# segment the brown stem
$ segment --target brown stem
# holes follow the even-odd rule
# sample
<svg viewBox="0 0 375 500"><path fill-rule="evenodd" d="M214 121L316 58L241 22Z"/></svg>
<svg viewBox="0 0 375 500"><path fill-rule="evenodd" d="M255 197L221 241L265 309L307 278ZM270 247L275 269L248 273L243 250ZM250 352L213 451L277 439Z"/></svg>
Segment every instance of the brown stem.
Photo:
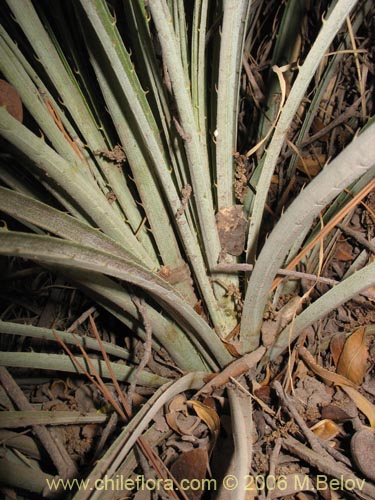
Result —
<svg viewBox="0 0 375 500"><path fill-rule="evenodd" d="M71 478L78 475L77 469L74 463L67 453L63 457L59 449L51 435L45 426L37 425L32 426L34 432L48 453L60 476L64 478ZM35 411L34 407L29 402L11 375L5 367L0 367L0 381L8 395L20 411Z"/></svg>

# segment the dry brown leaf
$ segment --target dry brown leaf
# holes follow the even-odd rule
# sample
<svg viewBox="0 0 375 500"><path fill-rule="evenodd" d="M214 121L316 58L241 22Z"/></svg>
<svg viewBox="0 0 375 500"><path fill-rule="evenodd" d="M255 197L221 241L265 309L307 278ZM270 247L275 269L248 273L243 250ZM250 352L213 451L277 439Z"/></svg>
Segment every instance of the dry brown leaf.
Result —
<svg viewBox="0 0 375 500"><path fill-rule="evenodd" d="M346 341L337 366L337 373L341 374L353 382L357 385L361 385L367 368L368 349L366 343L365 327L361 327L354 332Z"/></svg>
<svg viewBox="0 0 375 500"><path fill-rule="evenodd" d="M361 394L355 389L344 384L338 384L349 396L354 402L359 410L366 416L369 421L372 428L375 428L375 406L371 403Z"/></svg>
<svg viewBox="0 0 375 500"><path fill-rule="evenodd" d="M23 119L23 112L22 103L19 95L16 89L4 80L0 80L0 106L5 106L9 114L22 123Z"/></svg>
<svg viewBox="0 0 375 500"><path fill-rule="evenodd" d="M169 426L173 431L182 436L186 435L187 436L191 436L199 424L200 423L200 419L191 415L185 416L178 412L168 413L164 416Z"/></svg>
<svg viewBox="0 0 375 500"><path fill-rule="evenodd" d="M309 429L317 436L323 440L328 441L335 438L335 437L342 432L340 428L333 420L325 419L318 422Z"/></svg>
<svg viewBox="0 0 375 500"><path fill-rule="evenodd" d="M233 357L237 359L241 357L240 349L241 345L239 340L233 340L230 342L223 340L223 342L224 346L227 350Z"/></svg>
<svg viewBox="0 0 375 500"><path fill-rule="evenodd" d="M198 401L191 400L187 403L192 406L200 419L204 421L216 439L220 429L220 419L215 409L203 404Z"/></svg>
<svg viewBox="0 0 375 500"><path fill-rule="evenodd" d="M352 261L354 257L353 255L353 251L352 247L348 242L344 241L339 241L336 245L335 252L333 257L341 261Z"/></svg>
<svg viewBox="0 0 375 500"><path fill-rule="evenodd" d="M318 117L316 116L313 121L312 126L313 134L315 134L319 132L326 127L326 126L322 120ZM321 136L320 140L324 141L328 140L330 136L329 133L325 134L326 135Z"/></svg>
<svg viewBox="0 0 375 500"><path fill-rule="evenodd" d="M189 415L186 403L186 399L184 395L180 394L173 399L169 405L169 412L165 416L166 421L170 428L178 434L181 435L191 435L197 426L200 422L199 418Z"/></svg>
<svg viewBox="0 0 375 500"><path fill-rule="evenodd" d="M270 385L266 386L262 386L257 388L253 390L254 395L265 403L269 405L272 404L272 389Z"/></svg>
<svg viewBox="0 0 375 500"><path fill-rule="evenodd" d="M183 453L182 453L172 465L170 469L172 475L178 482L185 481L185 486L188 484L195 484L196 486L200 484L203 486L207 471L208 465L208 453L206 448L197 448ZM203 493L203 489L196 489L194 486L194 489L184 489L184 493L190 500L199 500ZM192 482L193 479L197 480Z"/></svg>
<svg viewBox="0 0 375 500"><path fill-rule="evenodd" d="M315 361L313 357L306 348L300 347L298 351L300 356L312 371L322 378L324 380L333 383L337 385L346 385L355 388L356 386L352 381L341 375L330 371L318 365Z"/></svg>
<svg viewBox="0 0 375 500"><path fill-rule="evenodd" d="M215 399L213 397L209 396L205 397L204 396L202 403L206 406L213 409L214 410L216 410L216 406Z"/></svg>
<svg viewBox="0 0 375 500"><path fill-rule="evenodd" d="M333 405L328 405L324 407L323 406L321 413L322 418L340 422L348 420L352 419L350 418L352 417L341 408L337 406Z"/></svg>
<svg viewBox="0 0 375 500"><path fill-rule="evenodd" d="M210 394L215 388L219 388L226 384L230 379L231 377L236 378L252 369L260 360L265 353L266 349L262 346L252 352L245 355L229 364L220 372L216 373L214 377L205 377L205 384L197 393L194 397L198 397L201 394Z"/></svg>
<svg viewBox="0 0 375 500"><path fill-rule="evenodd" d="M186 397L182 394L180 394L173 398L173 399L170 403L168 409L169 407L169 412L183 412L187 415Z"/></svg>
<svg viewBox="0 0 375 500"><path fill-rule="evenodd" d="M342 352L344 345L345 345L346 335L343 331L333 336L330 343L330 349L333 361L336 367L337 367L338 362Z"/></svg>
<svg viewBox="0 0 375 500"><path fill-rule="evenodd" d="M216 215L216 223L219 235L220 243L223 250L232 255L239 256L243 252L246 240L246 234L247 220L243 211L243 205L235 205L230 207L221 209Z"/></svg>
<svg viewBox="0 0 375 500"><path fill-rule="evenodd" d="M321 154L319 155L300 158L297 164L297 169L302 172L308 174L312 178L318 175L327 159L325 154Z"/></svg>
<svg viewBox="0 0 375 500"><path fill-rule="evenodd" d="M210 444L210 453L211 453L217 441L219 435L220 429L220 418L216 410L212 407L195 400L192 400L188 402L194 409L200 419L205 422L210 430L212 437Z"/></svg>

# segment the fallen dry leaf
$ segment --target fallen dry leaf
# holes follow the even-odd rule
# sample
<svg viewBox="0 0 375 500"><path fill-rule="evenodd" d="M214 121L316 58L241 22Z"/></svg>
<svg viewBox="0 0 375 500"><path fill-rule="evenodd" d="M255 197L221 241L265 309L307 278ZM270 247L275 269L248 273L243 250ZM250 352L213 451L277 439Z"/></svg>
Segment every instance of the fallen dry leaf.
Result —
<svg viewBox="0 0 375 500"><path fill-rule="evenodd" d="M313 134L315 134L319 132L326 127L326 124L317 116L316 116L313 121L312 126ZM327 141L328 140L330 136L329 133L328 133L319 138L323 141Z"/></svg>
<svg viewBox="0 0 375 500"><path fill-rule="evenodd" d="M366 416L370 423L370 426L375 429L375 406L369 401L361 394L355 389L344 384L338 384L349 396L354 402L359 410Z"/></svg>
<svg viewBox="0 0 375 500"><path fill-rule="evenodd" d="M199 418L205 422L208 427L215 438L215 441L218 435L220 428L220 419L215 409L211 408L211 407L201 403L198 401L191 400L187 403L192 406Z"/></svg>
<svg viewBox="0 0 375 500"><path fill-rule="evenodd" d="M368 351L366 343L365 327L361 327L354 332L346 341L337 366L337 373L346 377L357 385L361 385L366 372L367 366Z"/></svg>
<svg viewBox="0 0 375 500"><path fill-rule="evenodd" d="M170 403L168 409L169 407L169 412L183 412L187 415L186 397L182 394L180 394L173 398L173 399Z"/></svg>
<svg viewBox="0 0 375 500"><path fill-rule="evenodd" d="M325 419L318 422L309 429L314 432L313 433L324 441L328 441L335 438L335 437L342 432L340 428L333 420Z"/></svg>
<svg viewBox="0 0 375 500"><path fill-rule="evenodd" d="M302 172L307 174L308 176L312 178L318 175L322 169L327 159L325 154L320 154L320 155L305 157L299 159L297 165L297 169Z"/></svg>
<svg viewBox="0 0 375 500"><path fill-rule="evenodd" d="M323 380L342 386L347 386L355 388L356 386L352 381L341 375L330 371L318 365L315 361L313 357L306 348L300 347L298 351L300 356L312 371L322 378Z"/></svg>
<svg viewBox="0 0 375 500"><path fill-rule="evenodd" d="M341 422L348 420L350 420L352 417L341 408L337 406L333 405L328 405L324 407L323 406L321 413L322 418L331 420Z"/></svg>
<svg viewBox="0 0 375 500"><path fill-rule="evenodd" d="M4 80L0 80L0 106L5 106L9 114L22 123L23 119L23 112L22 103L19 95L16 89Z"/></svg>
<svg viewBox="0 0 375 500"><path fill-rule="evenodd" d="M330 350L334 364L337 367L339 359L341 355L346 339L347 338L345 332L341 332L336 334L332 337L330 344Z"/></svg>
<svg viewBox="0 0 375 500"><path fill-rule="evenodd" d="M344 241L339 241L336 245L334 256L337 260L344 261L352 261L354 257L353 255L353 251L352 247L348 242Z"/></svg>
<svg viewBox="0 0 375 500"><path fill-rule="evenodd" d="M210 394L214 389L219 388L226 384L230 379L231 377L235 378L247 372L258 363L265 353L266 349L262 346L250 353L248 353L226 366L222 371L217 373L212 378L212 374L208 374L204 379L206 383L196 394L195 397L201 394Z"/></svg>
<svg viewBox="0 0 375 500"><path fill-rule="evenodd" d="M170 428L180 435L191 435L200 422L199 418L189 415L186 403L186 399L184 395L180 394L173 399L169 405L169 412L165 416L166 421Z"/></svg>
<svg viewBox="0 0 375 500"><path fill-rule="evenodd" d="M246 238L246 233L247 221L243 211L242 205L235 205L230 207L221 209L216 215L216 222L221 245L223 250L232 255L237 256L241 255L244 249Z"/></svg>
<svg viewBox="0 0 375 500"><path fill-rule="evenodd" d="M172 474L178 482L185 480L185 486L190 483L195 485L204 484L203 480L206 476L208 465L208 453L206 448L197 448L183 453L182 453L172 465L170 469ZM184 489L184 494L191 500L199 500L203 494L203 490L201 488L197 489L195 487L191 489Z"/></svg>

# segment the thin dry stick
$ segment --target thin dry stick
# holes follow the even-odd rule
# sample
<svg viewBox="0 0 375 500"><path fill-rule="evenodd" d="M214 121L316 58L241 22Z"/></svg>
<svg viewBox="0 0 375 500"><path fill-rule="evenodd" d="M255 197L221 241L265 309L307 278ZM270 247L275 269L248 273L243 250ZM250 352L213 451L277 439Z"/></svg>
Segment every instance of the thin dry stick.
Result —
<svg viewBox="0 0 375 500"><path fill-rule="evenodd" d="M117 412L113 412L110 417L102 433L98 443L97 443L94 454L92 460L92 462L94 462L98 459L104 448L105 444L107 441L109 437L116 427L118 420L118 414Z"/></svg>
<svg viewBox="0 0 375 500"><path fill-rule="evenodd" d="M123 410L114 398L106 386L100 375L95 368L91 360L80 344L79 346L80 348L85 360L87 363L91 371L95 377L101 389L103 394L112 405L116 411L120 414L124 421L126 421L126 416Z"/></svg>
<svg viewBox="0 0 375 500"><path fill-rule="evenodd" d="M126 419L125 415L120 407L106 387L103 381L93 365L91 361L86 352L80 344L76 344L80 349L83 356L94 376L91 375L74 355L67 346L62 339L59 338L57 334L53 330L53 333L56 339L73 361L80 369L86 376L97 388L104 396L110 403L117 412L121 415L124 420Z"/></svg>
<svg viewBox="0 0 375 500"><path fill-rule="evenodd" d="M135 372L133 380L131 382L128 392L128 398L130 409L131 412L132 405L132 401L135 391L138 377L141 372L147 365L151 357L152 349L152 330L151 325L148 318L147 312L144 301L137 298L138 297L133 297L133 301L137 308L142 318L146 334L146 340L144 343L144 352L139 364Z"/></svg>
<svg viewBox="0 0 375 500"><path fill-rule="evenodd" d="M341 462L349 468L352 467L352 464L348 457L344 455L340 452L334 448L331 447L332 442L321 439L320 442L322 446L336 461Z"/></svg>
<svg viewBox="0 0 375 500"><path fill-rule="evenodd" d="M291 362L292 358L291 347L291 342L294 325L295 320L297 312L295 309L291 323L289 334L288 349L289 353L288 362L288 376L290 384L293 394L294 394L293 380L292 373L292 366ZM324 256L324 252L323 239L321 242L319 249L319 263L317 276L320 277L323 265ZM316 280L309 289L303 295L300 300L300 305L309 297L311 293L314 289L317 283ZM323 230L323 220L321 217L321 224ZM295 353L294 351L293 360L295 359Z"/></svg>
<svg viewBox="0 0 375 500"><path fill-rule="evenodd" d="M351 471L347 473L347 469L343 470L342 465L335 462L331 457L327 458L322 456L318 453L310 449L291 436L283 439L282 446L290 452L293 453L301 458L324 474L338 479L345 489L346 484L353 485L354 491L362 498L375 499L375 487L370 483L354 475ZM366 497L363 495L369 495Z"/></svg>
<svg viewBox="0 0 375 500"><path fill-rule="evenodd" d="M350 118L360 114L356 112L357 107L361 100L361 96L349 107L340 115L323 128L311 136L302 141L299 145L299 148L302 149L309 145L320 138L324 136L333 129L342 123L346 123ZM293 151L289 149L283 156L284 161L293 155Z"/></svg>
<svg viewBox="0 0 375 500"><path fill-rule="evenodd" d="M166 477L162 470L163 467L179 490L180 486L178 483L155 452L153 450L147 441L143 437L139 437L136 442L145 456L146 456L150 463L154 468L161 479L166 479ZM131 413L131 409L128 404L120 387L113 371L98 332L94 321L90 315L90 323L94 334L98 342L100 349L109 371L111 378L119 397L124 409L130 419ZM129 419L125 416L124 412L116 410L125 422ZM173 491L172 495L174 498L178 499L177 495ZM183 498L188 499L183 493ZM102 389L104 396L108 398L107 394L104 394ZM101 378L98 374L97 377ZM102 380L100 379L103 384Z"/></svg>
<svg viewBox="0 0 375 500"><path fill-rule="evenodd" d="M326 225L323 230L318 233L312 241L305 246L292 261L288 265L286 269L289 270L293 269L310 250L315 246L317 242L323 239L353 208L358 205L366 195L375 188L375 179L373 179L342 208ZM281 278L275 279L271 289L272 292L276 288L281 281Z"/></svg>
<svg viewBox="0 0 375 500"><path fill-rule="evenodd" d="M232 378L230 377L236 378L247 372L255 366L265 354L266 350L263 346L254 351L246 354L240 358L232 362L221 371L217 373L194 395L194 399L198 398L198 396L202 394L206 395L211 393L215 389L224 386Z"/></svg>
<svg viewBox="0 0 375 500"><path fill-rule="evenodd" d="M341 224L337 224L337 227L343 232L349 236L354 239L364 247L374 254L375 254L375 245L370 242L360 233L340 223Z"/></svg>
<svg viewBox="0 0 375 500"><path fill-rule="evenodd" d="M67 330L67 332L71 333L75 331L74 330L84 322L85 322L88 317L96 311L96 308L93 306L91 307L80 315L71 325Z"/></svg>
<svg viewBox="0 0 375 500"><path fill-rule="evenodd" d="M94 321L90 314L89 318L92 330L99 345L102 354L115 387L128 418L124 420L127 421L130 417L132 412L119 385L119 384L113 370L107 354L105 350Z"/></svg>
<svg viewBox="0 0 375 500"><path fill-rule="evenodd" d="M332 279L318 276L314 274L307 273L291 270L283 269L279 269L277 272L278 275L287 276L293 277L298 279L302 279L319 282L331 285L335 285L339 283L337 280ZM251 264L244 264L241 263L237 264L218 264L213 270L213 272L225 272L227 273L240 271L249 272L253 271L254 266Z"/></svg>
<svg viewBox="0 0 375 500"><path fill-rule="evenodd" d="M71 478L77 476L78 472L74 463L68 455L62 456L59 449L45 426L37 425L32 426L33 431L37 436L49 455L57 470L59 475L64 478ZM35 411L34 407L29 402L11 375L5 367L0 367L0 381L8 395L19 409L22 411Z"/></svg>
<svg viewBox="0 0 375 500"><path fill-rule="evenodd" d="M309 443L311 447L315 452L320 454L326 458L331 458L324 449L321 445L316 435L309 429L307 425L303 419L299 414L292 401L291 398L286 395L279 381L274 381L273 385L282 404L288 412L293 418L299 426L304 434Z"/></svg>
<svg viewBox="0 0 375 500"><path fill-rule="evenodd" d="M358 81L359 91L361 98L361 104L362 120L364 124L366 121L366 105L365 88L364 83L362 77L361 69L356 44L355 37L349 15L346 19L347 26L353 50L353 53L358 76Z"/></svg>
<svg viewBox="0 0 375 500"><path fill-rule="evenodd" d="M270 458L270 461L268 477L271 478L275 478L276 476L276 467L281 448L282 444L282 442L281 438L277 438L275 442L275 445ZM271 500L272 496L273 489L270 489L267 493L266 500ZM272 484L273 488L275 487L275 484Z"/></svg>

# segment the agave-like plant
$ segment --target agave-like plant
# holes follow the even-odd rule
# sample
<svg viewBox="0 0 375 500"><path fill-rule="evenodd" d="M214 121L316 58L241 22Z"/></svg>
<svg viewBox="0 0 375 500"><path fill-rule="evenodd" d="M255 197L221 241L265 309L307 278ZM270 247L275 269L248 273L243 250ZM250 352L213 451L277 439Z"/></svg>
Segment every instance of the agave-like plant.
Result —
<svg viewBox="0 0 375 500"><path fill-rule="evenodd" d="M112 5L104 0L41 2L6 0L1 7L4 22L0 32L0 69L3 76L0 128L4 148L0 160L0 210L6 214L7 225L0 232L0 254L31 259L52 272L63 275L147 344L152 331L152 349L166 351L174 365L187 374L174 381L141 368L135 376L130 353L116 345L103 343L104 352L126 362L115 366L117 380L157 388L150 401L131 420L91 472L90 479L110 478L136 467L129 453L158 410L180 392L203 389L206 373L222 371L242 362L240 373L280 356L303 330L347 300L375 284L375 262L369 263L336 285L294 317L267 349L260 347L263 317L268 301L291 291L275 280L284 266L298 279L294 265L309 261L313 275L319 272L319 242L334 237L332 230L375 186L375 127L366 107L366 88L358 89L363 113L351 120L351 128L358 131L334 159L324 158L321 171L299 193L281 216L300 156L302 148L309 144L309 132L343 59L350 57L354 66L365 54L354 45L355 36L373 7L371 1L335 0L326 11L325 2L301 8L299 0L289 0L272 23L278 2L183 0L125 0ZM245 483L251 462L251 399L229 388L235 453L230 468L241 480L234 498L245 498ZM8 351L0 354L2 367L30 367L74 372L80 370L68 355ZM54 339L54 331L0 320L0 333ZM280 201L271 223L265 211L276 174ZM262 86L257 59L263 51L267 54ZM79 491L75 498L102 498L101 492ZM69 332L57 332L66 345L78 342ZM104 378L110 375L103 360L93 362ZM89 338L84 347L99 350L98 344ZM25 109L22 121L18 98ZM40 481L32 490L41 493Z"/></svg>

